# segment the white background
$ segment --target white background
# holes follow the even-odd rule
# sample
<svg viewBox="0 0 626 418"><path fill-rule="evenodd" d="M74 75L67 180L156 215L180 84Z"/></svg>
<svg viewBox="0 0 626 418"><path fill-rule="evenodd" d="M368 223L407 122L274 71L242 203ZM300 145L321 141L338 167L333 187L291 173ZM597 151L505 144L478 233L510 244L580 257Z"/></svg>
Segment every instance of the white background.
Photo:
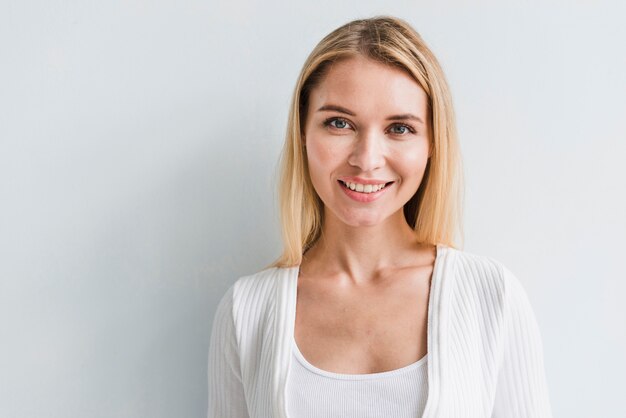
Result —
<svg viewBox="0 0 626 418"><path fill-rule="evenodd" d="M626 117L626 8L621 2L573 1L566 3L485 1L469 5L459 1L353 1L281 2L1 0L0 15L0 417L203 417L206 409L206 356L214 309L227 287L242 275L256 272L277 256L280 248L274 184L292 90L306 55L325 34L351 19L389 13L407 19L422 35L443 64L454 94L466 174L466 251L491 256L506 264L526 287L544 338L546 367L555 417L626 417L624 400L626 292L624 268Z"/></svg>

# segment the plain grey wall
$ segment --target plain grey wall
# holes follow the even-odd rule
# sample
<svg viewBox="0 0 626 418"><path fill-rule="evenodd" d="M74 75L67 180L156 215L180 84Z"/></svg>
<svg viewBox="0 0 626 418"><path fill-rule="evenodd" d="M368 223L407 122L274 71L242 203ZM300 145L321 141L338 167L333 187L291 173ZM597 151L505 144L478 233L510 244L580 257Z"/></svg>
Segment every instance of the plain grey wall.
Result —
<svg viewBox="0 0 626 418"><path fill-rule="evenodd" d="M544 340L547 371L555 417L626 417L623 393L626 306L624 302L625 170L626 63L624 51L626 8L619 2L575 1L566 3L507 5L495 0L469 6L460 1L363 1L274 2L150 1L2 0L0 14L0 417L203 417L206 409L206 356L214 309L223 292L241 275L253 273L277 256L280 247L274 188L276 162L282 143L290 97L299 69L313 46L329 31L351 19L389 13L410 21L439 57L452 85L467 176L465 250L501 260L522 280L535 310Z"/></svg>

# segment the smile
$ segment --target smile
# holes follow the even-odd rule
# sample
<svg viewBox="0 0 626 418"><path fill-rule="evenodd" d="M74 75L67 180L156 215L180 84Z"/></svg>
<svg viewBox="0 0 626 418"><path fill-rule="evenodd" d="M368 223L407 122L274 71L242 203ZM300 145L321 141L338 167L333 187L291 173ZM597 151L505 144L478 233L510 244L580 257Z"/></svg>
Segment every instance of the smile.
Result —
<svg viewBox="0 0 626 418"><path fill-rule="evenodd" d="M370 202L379 198L394 182L390 182L376 185L367 185L341 181L343 180L337 180L341 188L348 197L360 202Z"/></svg>
<svg viewBox="0 0 626 418"><path fill-rule="evenodd" d="M341 180L338 181L351 190L361 193L373 193L378 191L382 189L389 184L392 182L375 185L369 184L362 184L349 182L345 182Z"/></svg>

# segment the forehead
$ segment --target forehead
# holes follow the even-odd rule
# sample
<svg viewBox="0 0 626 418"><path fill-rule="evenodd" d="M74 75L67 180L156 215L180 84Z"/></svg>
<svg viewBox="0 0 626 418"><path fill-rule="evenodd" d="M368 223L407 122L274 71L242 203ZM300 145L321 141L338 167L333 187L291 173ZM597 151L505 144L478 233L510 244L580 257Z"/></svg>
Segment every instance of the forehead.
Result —
<svg viewBox="0 0 626 418"><path fill-rule="evenodd" d="M415 79L403 69L371 60L360 56L341 60L331 65L326 75L321 81L311 92L310 98L313 111L323 104L333 104L345 106L357 112L381 111L398 112L415 112L424 117L427 108L428 98L426 93Z"/></svg>

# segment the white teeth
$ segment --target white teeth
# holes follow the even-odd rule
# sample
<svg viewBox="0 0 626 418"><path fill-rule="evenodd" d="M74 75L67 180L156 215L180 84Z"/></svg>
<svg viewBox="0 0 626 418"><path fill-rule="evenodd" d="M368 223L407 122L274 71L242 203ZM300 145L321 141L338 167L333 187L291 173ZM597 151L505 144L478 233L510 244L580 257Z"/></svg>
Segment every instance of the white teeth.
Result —
<svg viewBox="0 0 626 418"><path fill-rule="evenodd" d="M373 185L370 184L366 185L348 182L343 182L342 180L342 183L352 190L363 193L373 193L378 191L385 187L385 184Z"/></svg>

